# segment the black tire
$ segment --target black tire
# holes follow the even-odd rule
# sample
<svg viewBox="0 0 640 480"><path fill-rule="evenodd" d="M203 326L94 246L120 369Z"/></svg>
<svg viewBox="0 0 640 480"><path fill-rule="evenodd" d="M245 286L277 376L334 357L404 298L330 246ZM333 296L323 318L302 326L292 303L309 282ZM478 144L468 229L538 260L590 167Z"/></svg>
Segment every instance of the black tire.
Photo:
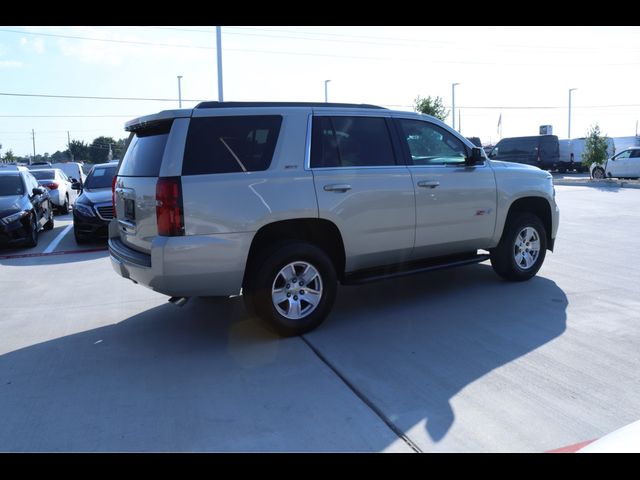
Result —
<svg viewBox="0 0 640 480"><path fill-rule="evenodd" d="M66 195L64 204L60 207L60 213L63 214L68 214L69 212L69 200L68 195Z"/></svg>
<svg viewBox="0 0 640 480"><path fill-rule="evenodd" d="M603 168L599 167L595 167L592 172L592 178L596 180L600 180L605 178L605 172Z"/></svg>
<svg viewBox="0 0 640 480"><path fill-rule="evenodd" d="M48 231L53 229L54 227L54 216L53 211L51 205L49 202L49 206L48 210L49 214L49 218L47 222L45 223L43 228Z"/></svg>
<svg viewBox="0 0 640 480"><path fill-rule="evenodd" d="M37 246L38 240L38 224L35 212L31 218L31 228L29 232L28 236L25 242L25 245L30 248Z"/></svg>
<svg viewBox="0 0 640 480"><path fill-rule="evenodd" d="M78 231L74 226L74 236L75 240L78 245L85 244L89 242L89 239L78 232Z"/></svg>
<svg viewBox="0 0 640 480"><path fill-rule="evenodd" d="M559 173L563 174L567 172L567 168L565 166L562 166L558 167L558 173Z"/></svg>
<svg viewBox="0 0 640 480"><path fill-rule="evenodd" d="M253 263L254 267L248 270L243 295L247 296L246 301L249 305L249 311L253 310L273 330L283 336L294 336L303 334L314 329L326 318L334 303L337 287L337 278L335 268L330 258L323 250L312 244L303 242L291 242L277 245L266 251ZM298 301L301 317L297 319L288 318L281 312L286 309L292 312L292 300L285 298L277 306L272 299L272 288L285 280L280 271L293 263L294 275L301 273L305 264L311 265L319 275L310 279L313 285L310 289L322 292L315 307L302 296L311 292L304 292L305 285L292 285L291 290L287 289L293 282L281 286L283 292L290 291L289 297ZM310 311L303 315L305 309Z"/></svg>
<svg viewBox="0 0 640 480"><path fill-rule="evenodd" d="M502 237L498 245L490 251L491 263L495 272L506 280L513 281L524 281L534 277L542 265L546 254L547 240L545 227L540 219L534 214L522 212L517 212L508 217ZM522 264L516 260L520 250L516 243L521 233L528 228L534 229L539 245L539 250L532 264L528 266L522 265L532 256L528 252L533 241L525 244L526 254L521 256Z"/></svg>

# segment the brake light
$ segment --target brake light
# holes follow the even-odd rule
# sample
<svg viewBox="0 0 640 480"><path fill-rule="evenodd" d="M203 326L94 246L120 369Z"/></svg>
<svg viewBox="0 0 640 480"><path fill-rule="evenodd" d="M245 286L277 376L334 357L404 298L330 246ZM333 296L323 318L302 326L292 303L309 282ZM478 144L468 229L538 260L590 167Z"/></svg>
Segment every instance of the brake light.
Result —
<svg viewBox="0 0 640 480"><path fill-rule="evenodd" d="M184 221L181 185L180 177L162 177L158 179L156 187L156 210L158 234L162 236L184 236Z"/></svg>
<svg viewBox="0 0 640 480"><path fill-rule="evenodd" d="M45 183L45 188L46 187L51 190L55 190L58 188L59 184L55 182L51 182L46 184Z"/></svg>
<svg viewBox="0 0 640 480"><path fill-rule="evenodd" d="M117 179L117 175L114 175L112 182L112 204L113 216L115 219L116 215L116 211L115 192L115 188Z"/></svg>

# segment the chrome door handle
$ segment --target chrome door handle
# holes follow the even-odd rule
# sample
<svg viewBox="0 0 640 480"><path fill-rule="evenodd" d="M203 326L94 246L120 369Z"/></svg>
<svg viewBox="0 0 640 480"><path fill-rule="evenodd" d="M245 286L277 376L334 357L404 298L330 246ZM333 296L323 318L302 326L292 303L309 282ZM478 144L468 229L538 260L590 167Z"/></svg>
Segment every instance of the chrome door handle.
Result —
<svg viewBox="0 0 640 480"><path fill-rule="evenodd" d="M347 184L330 184L325 186L322 188L326 191L346 192L347 191L352 189L351 185Z"/></svg>
<svg viewBox="0 0 640 480"><path fill-rule="evenodd" d="M419 187L426 187L435 188L439 186L440 184L440 182L436 181L419 181L418 184Z"/></svg>

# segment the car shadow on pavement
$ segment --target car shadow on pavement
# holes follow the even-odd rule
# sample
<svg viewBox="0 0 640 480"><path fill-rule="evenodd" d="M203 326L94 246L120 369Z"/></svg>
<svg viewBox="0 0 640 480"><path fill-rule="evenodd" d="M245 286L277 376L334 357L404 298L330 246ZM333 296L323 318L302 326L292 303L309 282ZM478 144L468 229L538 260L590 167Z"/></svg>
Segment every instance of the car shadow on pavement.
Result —
<svg viewBox="0 0 640 480"><path fill-rule="evenodd" d="M0 451L377 451L394 441L395 436L326 368L300 339L280 339L247 316L241 298L224 299L194 298L182 308L166 304L144 311L118 323L64 336L9 352L0 357Z"/></svg>
<svg viewBox="0 0 640 480"><path fill-rule="evenodd" d="M552 280L538 276L526 282L512 283L501 280L488 265L482 264L462 268L423 274L356 287L341 288L332 314L325 325L305 337L339 371L405 433L426 419L426 431L433 443L443 439L456 419L450 400L476 380L555 339L566 330L567 296ZM527 385L509 385L505 382L504 388L527 389ZM494 406L500 402L500 393L496 392ZM476 405L480 414L483 405ZM498 413L492 410L489 416Z"/></svg>

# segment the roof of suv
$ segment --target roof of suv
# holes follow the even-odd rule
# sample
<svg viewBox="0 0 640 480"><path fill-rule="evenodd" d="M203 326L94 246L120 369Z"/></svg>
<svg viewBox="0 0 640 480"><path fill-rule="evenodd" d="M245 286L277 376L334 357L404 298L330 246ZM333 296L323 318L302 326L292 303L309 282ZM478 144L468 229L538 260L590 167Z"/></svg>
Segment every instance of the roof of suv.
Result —
<svg viewBox="0 0 640 480"><path fill-rule="evenodd" d="M334 103L308 102L227 102L209 101L201 102L192 109L183 109L165 110L154 114L142 116L131 120L125 123L125 131L133 131L165 121L181 118L191 117L195 110L210 109L241 108L297 108L295 107L330 108L364 109L371 110L388 110L380 106L366 104Z"/></svg>

